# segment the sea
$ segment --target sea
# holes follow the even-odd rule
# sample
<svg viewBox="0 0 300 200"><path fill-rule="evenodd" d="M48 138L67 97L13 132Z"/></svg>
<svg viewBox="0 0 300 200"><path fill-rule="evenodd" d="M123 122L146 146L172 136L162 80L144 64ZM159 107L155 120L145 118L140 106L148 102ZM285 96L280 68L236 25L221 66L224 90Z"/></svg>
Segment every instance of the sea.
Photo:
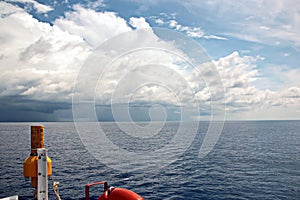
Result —
<svg viewBox="0 0 300 200"><path fill-rule="evenodd" d="M126 188L136 192L147 200L161 199L165 200L222 199L262 199L266 200L283 199L300 199L300 121L226 121L218 141L210 152L203 158L199 158L199 151L210 122L201 122L194 138L188 147L183 151L177 154L171 162L163 166L154 168L151 161L143 160L137 170L117 169L93 155L82 139L81 135L72 122L51 123L0 123L0 198L17 195L22 199L33 199L34 190L30 185L30 180L25 180L23 176L23 162L30 153L30 125L41 124L45 126L45 145L48 150L48 155L53 161L53 173L49 180L49 199L56 199L51 186L54 180L59 182L59 193L62 200L70 200L85 199L85 184L99 181L107 181L110 186ZM178 128L179 122L166 122L158 134L145 139L133 141L134 137L127 134L133 124L121 124L127 127L127 133L123 133L115 122L106 122L101 124L107 137L126 152L126 150L147 155L147 152L152 152L167 145L174 135L170 134ZM90 189L91 199L96 199L103 193L103 186L95 186ZM99 147L99 151L115 162L119 162L120 166L124 165L113 153ZM137 157L133 156L127 160L127 166L137 165ZM97 130L89 129L89 123L84 130L90 133L97 134ZM140 127L146 126L145 122L137 122ZM139 146L131 150L127 148L133 146ZM186 139L185 135L182 135L182 140ZM190 129L185 129L187 134Z"/></svg>

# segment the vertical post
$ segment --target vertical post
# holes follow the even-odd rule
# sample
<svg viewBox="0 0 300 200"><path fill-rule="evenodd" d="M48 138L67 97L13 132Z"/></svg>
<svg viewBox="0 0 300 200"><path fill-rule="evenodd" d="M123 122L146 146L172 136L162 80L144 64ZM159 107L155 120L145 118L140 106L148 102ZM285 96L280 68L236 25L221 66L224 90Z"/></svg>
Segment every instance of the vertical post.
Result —
<svg viewBox="0 0 300 200"><path fill-rule="evenodd" d="M41 149L37 149L38 159L38 175L37 180L38 178L37 191L37 199L40 200L48 200L48 176L47 171L48 173L47 166L47 150L44 148L39 148Z"/></svg>
<svg viewBox="0 0 300 200"><path fill-rule="evenodd" d="M42 125L38 125L34 126L31 126L31 152L30 156L37 156L37 149L42 148L44 148L44 126ZM37 188L37 175L32 176L34 177L31 177L31 181L32 187ZM32 168L31 166L29 170L32 171L33 171ZM35 173L37 174L37 170L35 167ZM34 164L33 162L32 164Z"/></svg>
<svg viewBox="0 0 300 200"><path fill-rule="evenodd" d="M38 125L40 126L31 126L31 155L33 156L37 155L37 149L40 148L44 148L44 126L42 125Z"/></svg>
<svg viewBox="0 0 300 200"><path fill-rule="evenodd" d="M86 185L85 188L85 200L89 200L89 185Z"/></svg>

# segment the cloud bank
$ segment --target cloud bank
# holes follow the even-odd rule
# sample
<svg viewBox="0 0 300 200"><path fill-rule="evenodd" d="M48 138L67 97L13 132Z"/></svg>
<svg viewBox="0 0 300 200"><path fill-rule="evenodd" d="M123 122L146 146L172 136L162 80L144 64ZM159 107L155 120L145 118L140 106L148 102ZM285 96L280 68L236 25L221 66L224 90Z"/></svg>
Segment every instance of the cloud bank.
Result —
<svg viewBox="0 0 300 200"><path fill-rule="evenodd" d="M146 37L140 38L139 43L183 54L171 41L164 41L154 33L144 17L137 18L133 17L128 21L111 12L99 12L76 5L62 17L54 21L53 25L39 21L22 9L7 2L0 2L1 11L0 28L1 53L0 58L1 71L0 78L0 97L2 113L14 112L22 120L26 119L26 111L47 120L71 120L70 111L72 100L74 83L82 66L90 54L101 44L111 38L120 34L145 28L151 29ZM276 90L262 89L259 85L267 82L257 67L259 57L242 56L236 51L217 60L190 69L181 59L164 51L150 50L135 52L135 59L129 54L116 63L99 83L102 87L98 87L96 99L99 112L111 112L109 106L112 93L115 103L124 103L124 98L129 98L133 108L147 107L146 111L138 113L137 109L133 109L136 118L141 115L154 105L162 105L169 108L170 119L178 119L178 107L195 103L200 103L203 115L207 112L208 116L211 102L212 91L205 85L205 81L193 77L193 70L200 72L207 77L205 66L213 64L217 68L226 92L227 115L231 119L255 118L259 114L264 119L271 116L279 115L286 118L295 119L299 113L300 91L300 83L298 78L299 70L292 69L283 66L277 69L278 77L284 80L288 80L287 87ZM195 28L181 25L174 19L167 21L156 19L159 24L167 23L170 27L183 32L192 37L207 37L207 39L215 39L224 40L227 38L211 35L206 36L202 28ZM157 85L157 76L165 86L177 79L175 94L170 92L169 88ZM146 68L129 68L145 61L167 67L163 69L151 64ZM40 4L29 1L22 2L32 3L39 12L47 12L52 8L44 7ZM153 81L153 84L146 84L134 89L134 93L127 92L129 88L133 89L135 85ZM88 87L88 80L81 85L83 93ZM287 116L290 109L296 111L294 115ZM270 111L270 115L261 115L266 109ZM185 89L186 83L192 88L192 92ZM197 117L197 113L191 112L192 117ZM118 89L118 93L114 94L112 89ZM182 97L180 103L175 97ZM0 120L7 120L3 114ZM297 44L297 39L290 37ZM98 64L96 70L102 66ZM281 115L283 109L287 111ZM35 116L32 120L37 120ZM295 19L294 24L298 23Z"/></svg>

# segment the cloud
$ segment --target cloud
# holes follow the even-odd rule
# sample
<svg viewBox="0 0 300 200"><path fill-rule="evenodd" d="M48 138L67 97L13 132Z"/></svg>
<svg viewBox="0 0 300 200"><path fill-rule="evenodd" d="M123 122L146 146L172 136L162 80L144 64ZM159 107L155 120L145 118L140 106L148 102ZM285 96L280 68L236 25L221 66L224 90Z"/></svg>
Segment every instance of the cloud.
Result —
<svg viewBox="0 0 300 200"><path fill-rule="evenodd" d="M278 75L284 83L285 87L299 86L300 86L300 82L299 78L300 70L299 68L293 69L293 68L291 69L285 66L286 67L279 67L275 69L282 72L279 74Z"/></svg>
<svg viewBox="0 0 300 200"><path fill-rule="evenodd" d="M40 13L46 13L53 10L53 8L48 5L45 5L38 2L34 0L6 0L6 2L8 2L15 3L15 2L19 3L28 4L32 4L37 12Z"/></svg>
<svg viewBox="0 0 300 200"><path fill-rule="evenodd" d="M270 45L278 45L288 47L294 47L299 52L300 41L299 37L300 31L300 15L299 10L300 0L288 0L284 1L280 0L253 0L245 2L239 2L218 0L212 1L203 1L199 4L199 0L180 1L178 0L163 0L164 5L172 4L175 11L178 6L185 14L179 14L178 18L184 16L190 23L195 23L199 20L210 28L213 27L217 33L218 37L220 35L224 38L228 38L230 37L246 41ZM138 9L145 11L155 8L161 5L161 1L154 0L152 1L134 1L137 7L140 6ZM154 22L159 25L164 25L168 24L170 20L176 20L176 18L166 13L162 13L154 19ZM188 27L198 27L194 25L193 26L185 25ZM213 31L212 34L207 35L216 35ZM198 33L196 37L200 36Z"/></svg>
<svg viewBox="0 0 300 200"><path fill-rule="evenodd" d="M44 101L36 99L28 99L24 96L11 96L1 97L0 100L1 105L0 110L0 121L13 121L17 122L28 121L36 122L41 121L70 121L72 114L70 109L72 105L67 102L60 102Z"/></svg>
<svg viewBox="0 0 300 200"><path fill-rule="evenodd" d="M20 8L11 4L4 2L0 2L0 6L1 16L9 15L17 12L21 12L24 11Z"/></svg>
<svg viewBox="0 0 300 200"><path fill-rule="evenodd" d="M96 9L100 7L105 7L106 5L104 2L104 0L97 0L95 1L88 1L87 6L87 7L92 9Z"/></svg>
<svg viewBox="0 0 300 200"><path fill-rule="evenodd" d="M175 18L176 15L169 15L165 13L161 13L160 17L156 16L154 16L148 17L152 20L159 26L168 25L168 27L184 33L188 36L194 38L215 39L218 40L228 40L227 38L215 35L206 35L205 31L201 28L200 27L184 26L178 23Z"/></svg>
<svg viewBox="0 0 300 200"><path fill-rule="evenodd" d="M300 86L300 81L299 77L300 69L298 68L292 68L286 65L269 65L264 68L264 70L265 78L263 79L264 83L265 86L271 89L276 90L280 90L295 86Z"/></svg>
<svg viewBox="0 0 300 200"><path fill-rule="evenodd" d="M194 38L200 38L204 36L204 32L200 27L184 26L180 24L179 23L176 19L176 14L174 13L170 15L165 13L160 13L160 16L152 16L148 18L155 21L154 22L160 26L167 25L168 27L169 28L174 29L181 32L185 33L188 36Z"/></svg>
<svg viewBox="0 0 300 200"><path fill-rule="evenodd" d="M74 11L68 12L65 17L58 18L53 25L39 21L23 10L10 4L2 2L1 6L6 7L1 14L5 13L0 22L1 31L0 36L3 40L1 44L2 53L0 62L1 68L0 100L10 105L6 109L16 110L44 113L55 113L59 110L69 109L73 92L73 84L82 65L92 49L107 39L124 32L132 31L125 20L110 12L98 12L78 6L74 6ZM145 50L137 53L136 59L122 60L119 66L103 79L105 83L99 94L99 104L105 105L108 95L123 75L128 73L130 66L142 65L148 62L169 66L173 69L163 73L156 70L152 71L146 68L134 70L130 74L134 76L128 76L128 82L122 86L121 91L115 100L122 104L122 94L133 95L127 91L134 85L133 79L139 83L150 80L163 80L166 85L168 80L173 80L178 91L182 87L174 70L179 72L180 68L176 63L178 59L164 51ZM141 102L147 106L157 103L165 105L178 106L174 95L166 94L166 88L153 86L149 84L142 87L132 96L136 106ZM157 48L168 49L169 51L181 53L173 44L159 39L151 30L147 32L140 32L136 31L136 37L130 38L121 36L121 42L126 49L132 49L135 44ZM130 24L136 28L150 27L144 18L131 18ZM81 92L88 91L89 81L94 75L93 71L80 84L82 88ZM107 48L119 49L120 42L111 43ZM104 70L104 66L98 62L92 70ZM51 102L56 105L60 103L63 107L53 106L47 110L47 102ZM115 52L114 56L119 53ZM160 72L161 76L157 77Z"/></svg>
<svg viewBox="0 0 300 200"><path fill-rule="evenodd" d="M256 59L250 56L248 56L240 57L239 53L237 52L233 52L233 53L223 58L221 58L217 61L215 63L218 69L222 75L221 75L223 79L223 83L226 88L244 88L244 86L248 86L249 84L257 79L258 71L257 71L255 63Z"/></svg>
<svg viewBox="0 0 300 200"><path fill-rule="evenodd" d="M171 43L162 40L150 30L145 30L141 29L123 34L108 41L101 46L100 59L96 59L98 51L95 52L95 59L90 61L85 67L91 70L82 78L89 77L90 82L86 84L93 84L97 82L99 86L96 91L98 103L104 105L110 104L112 96L114 94L114 103L120 104L124 103L128 103L128 98L130 98L132 104L143 102L149 105L156 103L168 105L178 106L178 103L174 97L174 93L171 97L168 88L176 91L180 89L184 90L184 80L180 77L184 75L184 71L178 63L183 62L182 58L178 58L177 54L181 55L184 54ZM93 95L95 85L80 85L81 91L85 88L92 88L91 94ZM82 96L88 97L90 92ZM109 60L115 61L110 64ZM99 66L107 66L107 68L101 67ZM101 74L101 79L99 79L99 74Z"/></svg>
<svg viewBox="0 0 300 200"><path fill-rule="evenodd" d="M206 39L211 39L224 40L229 40L227 38L214 35L204 35L206 36L202 36Z"/></svg>
<svg viewBox="0 0 300 200"><path fill-rule="evenodd" d="M300 0L288 0L284 1L280 0L254 0L243 2L217 0L213 1L203 1L199 4L199 0L179 1L179 0L167 0L163 2L178 5L185 8L191 19L198 18L200 13L202 22L211 24L218 29L218 34L228 37L236 38L247 41L264 44L271 45L293 46L299 50L300 42L300 15L299 10ZM162 25L170 20L176 20L164 12L163 14L156 18L157 24ZM150 2L144 1L138 1L145 8L151 9L151 7L161 1L155 0ZM175 27L178 25L173 23L171 25Z"/></svg>
<svg viewBox="0 0 300 200"><path fill-rule="evenodd" d="M88 44L94 48L98 46L104 41L108 39L121 33L126 32L131 30L131 28L127 26L127 22L122 18L117 16L116 13L110 12L97 12L91 9L86 9L77 4L73 6L74 11L72 11L65 13L65 17L61 17L55 20L54 24L64 31L66 31L73 35L77 35L83 38Z"/></svg>
<svg viewBox="0 0 300 200"><path fill-rule="evenodd" d="M238 52L233 52L233 53L214 62L218 69L222 79L226 92L226 100L228 116L233 117L239 117L243 118L242 116L253 111L260 113L263 110L273 110L273 107L279 107L284 110L288 107L292 107L296 108L295 112L300 109L300 85L299 80L295 78L298 70L286 68L285 71L281 70L275 77L280 77L284 80L290 80L292 83L290 87L282 88L276 91L271 91L268 89L260 89L254 86L265 82L265 80L261 78L263 75L258 72L256 64L258 57L244 56L240 56ZM295 117L292 111L291 116ZM201 91L205 93L205 90ZM259 116L255 117L259 119ZM276 112L278 115L278 110Z"/></svg>
<svg viewBox="0 0 300 200"><path fill-rule="evenodd" d="M129 21L129 24L133 27L139 29L147 29L151 28L149 24L149 23L146 22L145 18L141 17L139 18L131 17Z"/></svg>
<svg viewBox="0 0 300 200"><path fill-rule="evenodd" d="M0 45L1 51L0 67L1 65L0 84L0 100L2 105L0 120L3 121L8 120L19 121L30 120L34 121L43 120L66 120L59 117L59 113L64 116L65 110L70 109L73 86L73 82L82 63L90 52L89 46L85 44L82 38L64 31L55 25L51 26L50 24L39 21L22 9L16 6L4 2L0 2L1 11L0 28L1 30L0 35L1 41ZM66 111L66 112L70 118L71 111ZM8 113L14 113L13 115Z"/></svg>
<svg viewBox="0 0 300 200"><path fill-rule="evenodd" d="M190 37L195 38L199 38L203 36L204 34L203 30L199 27L195 27L183 26L178 23L175 19L168 21L168 23L170 28L173 28L177 30L185 33Z"/></svg>
<svg viewBox="0 0 300 200"><path fill-rule="evenodd" d="M0 26L1 49L0 62L1 67L0 82L0 100L3 104L2 113L9 113L5 108L21 113L25 117L25 112L44 114L40 116L54 120L50 116L51 112L56 117L63 113L70 113L71 100L73 93L74 82L87 57L101 44L100 49L105 51L102 61L89 64L95 64L81 81L78 90L88 98L95 94L97 107L105 107L106 112L112 101L117 105L121 105L129 101L131 106L135 108L134 113L138 113L139 108L144 107L143 112L148 111L151 106L159 104L167 108L167 113L173 113L177 120L180 106L190 106L190 117L199 114L191 110L198 102L201 106L202 112L209 114L213 94L218 94L219 90L212 91L204 82L214 83L216 76L209 70L204 70L213 64L217 67L226 91L226 100L228 112L237 118L252 110L260 111L265 109L291 107L299 110L300 87L298 78L299 70L293 69L283 66L272 72L279 79L286 82L286 87L273 91L256 87L264 81L256 65L260 57L241 56L238 52L234 52L215 61L204 63L196 69L186 63L187 55L172 41L165 41L151 30L143 33L142 28L151 28L144 17L137 18L132 16L128 22L124 19L111 12L99 12L76 5L62 17L54 21L54 25L39 21L22 9L6 2L0 2L1 13ZM215 35L206 35L201 28L183 26L173 18L165 22L169 26L190 36L196 38L202 37L208 39L226 39ZM96 89L97 94L90 90L92 81L99 79L99 72L103 74ZM112 63L108 69L105 60L110 60L118 56L119 60ZM200 71L206 80L203 80L194 70ZM217 95L213 101L220 103ZM132 30L128 24L137 29ZM111 38L110 43L104 43ZM152 47L140 49L138 47ZM100 108L99 113L104 112Z"/></svg>
<svg viewBox="0 0 300 200"><path fill-rule="evenodd" d="M161 19L155 19L155 23L159 25L164 25L166 23Z"/></svg>
<svg viewBox="0 0 300 200"><path fill-rule="evenodd" d="M208 14L207 17L209 21L214 21L215 25L222 27L223 24L226 24L223 34L248 41L272 45L279 41L283 45L291 45L299 47L300 43L299 35L300 33L300 28L299 0L294 1L292 0L283 1L279 0L264 0L266 1L255 0L244 2L235 2L218 0L214 1L208 1L200 3L196 0L187 1L182 3L190 12L190 13L195 15L199 13ZM212 15L208 13L214 13Z"/></svg>

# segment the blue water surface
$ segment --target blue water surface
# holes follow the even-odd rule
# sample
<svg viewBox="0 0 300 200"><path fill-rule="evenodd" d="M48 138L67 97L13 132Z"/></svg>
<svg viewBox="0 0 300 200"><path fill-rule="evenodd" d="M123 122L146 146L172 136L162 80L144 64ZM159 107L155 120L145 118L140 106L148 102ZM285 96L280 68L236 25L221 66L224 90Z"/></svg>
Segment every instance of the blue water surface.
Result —
<svg viewBox="0 0 300 200"><path fill-rule="evenodd" d="M210 122L201 122L197 136L187 151L172 163L164 168L151 171L147 169L147 162L141 163L142 168L133 172L120 171L109 167L93 157L82 143L73 123L44 123L46 132L46 145L49 157L53 160L53 174L49 181L49 199L56 199L51 187L52 181L60 181L59 190L62 200L85 199L84 186L88 183L106 180L111 186L122 187L133 190L148 200L161 199L238 199L300 199L300 121L231 121L226 122L220 138L213 150L203 159L198 158L199 149ZM23 179L23 162L30 153L30 126L35 123L0 123L0 198L8 196L19 195L19 199L32 199L33 190L30 186L30 181ZM141 151L146 153L166 145L172 137L172 132L179 126L174 122L168 122L160 133L149 139L133 141L132 137L127 137L118 127L115 123L102 123L102 127L107 132L107 137L122 148L130 150L133 145L133 151ZM102 192L102 185L91 189L91 199L96 199ZM110 152L102 152L109 156ZM90 131L88 125L85 130ZM137 141L144 143L138 145Z"/></svg>

